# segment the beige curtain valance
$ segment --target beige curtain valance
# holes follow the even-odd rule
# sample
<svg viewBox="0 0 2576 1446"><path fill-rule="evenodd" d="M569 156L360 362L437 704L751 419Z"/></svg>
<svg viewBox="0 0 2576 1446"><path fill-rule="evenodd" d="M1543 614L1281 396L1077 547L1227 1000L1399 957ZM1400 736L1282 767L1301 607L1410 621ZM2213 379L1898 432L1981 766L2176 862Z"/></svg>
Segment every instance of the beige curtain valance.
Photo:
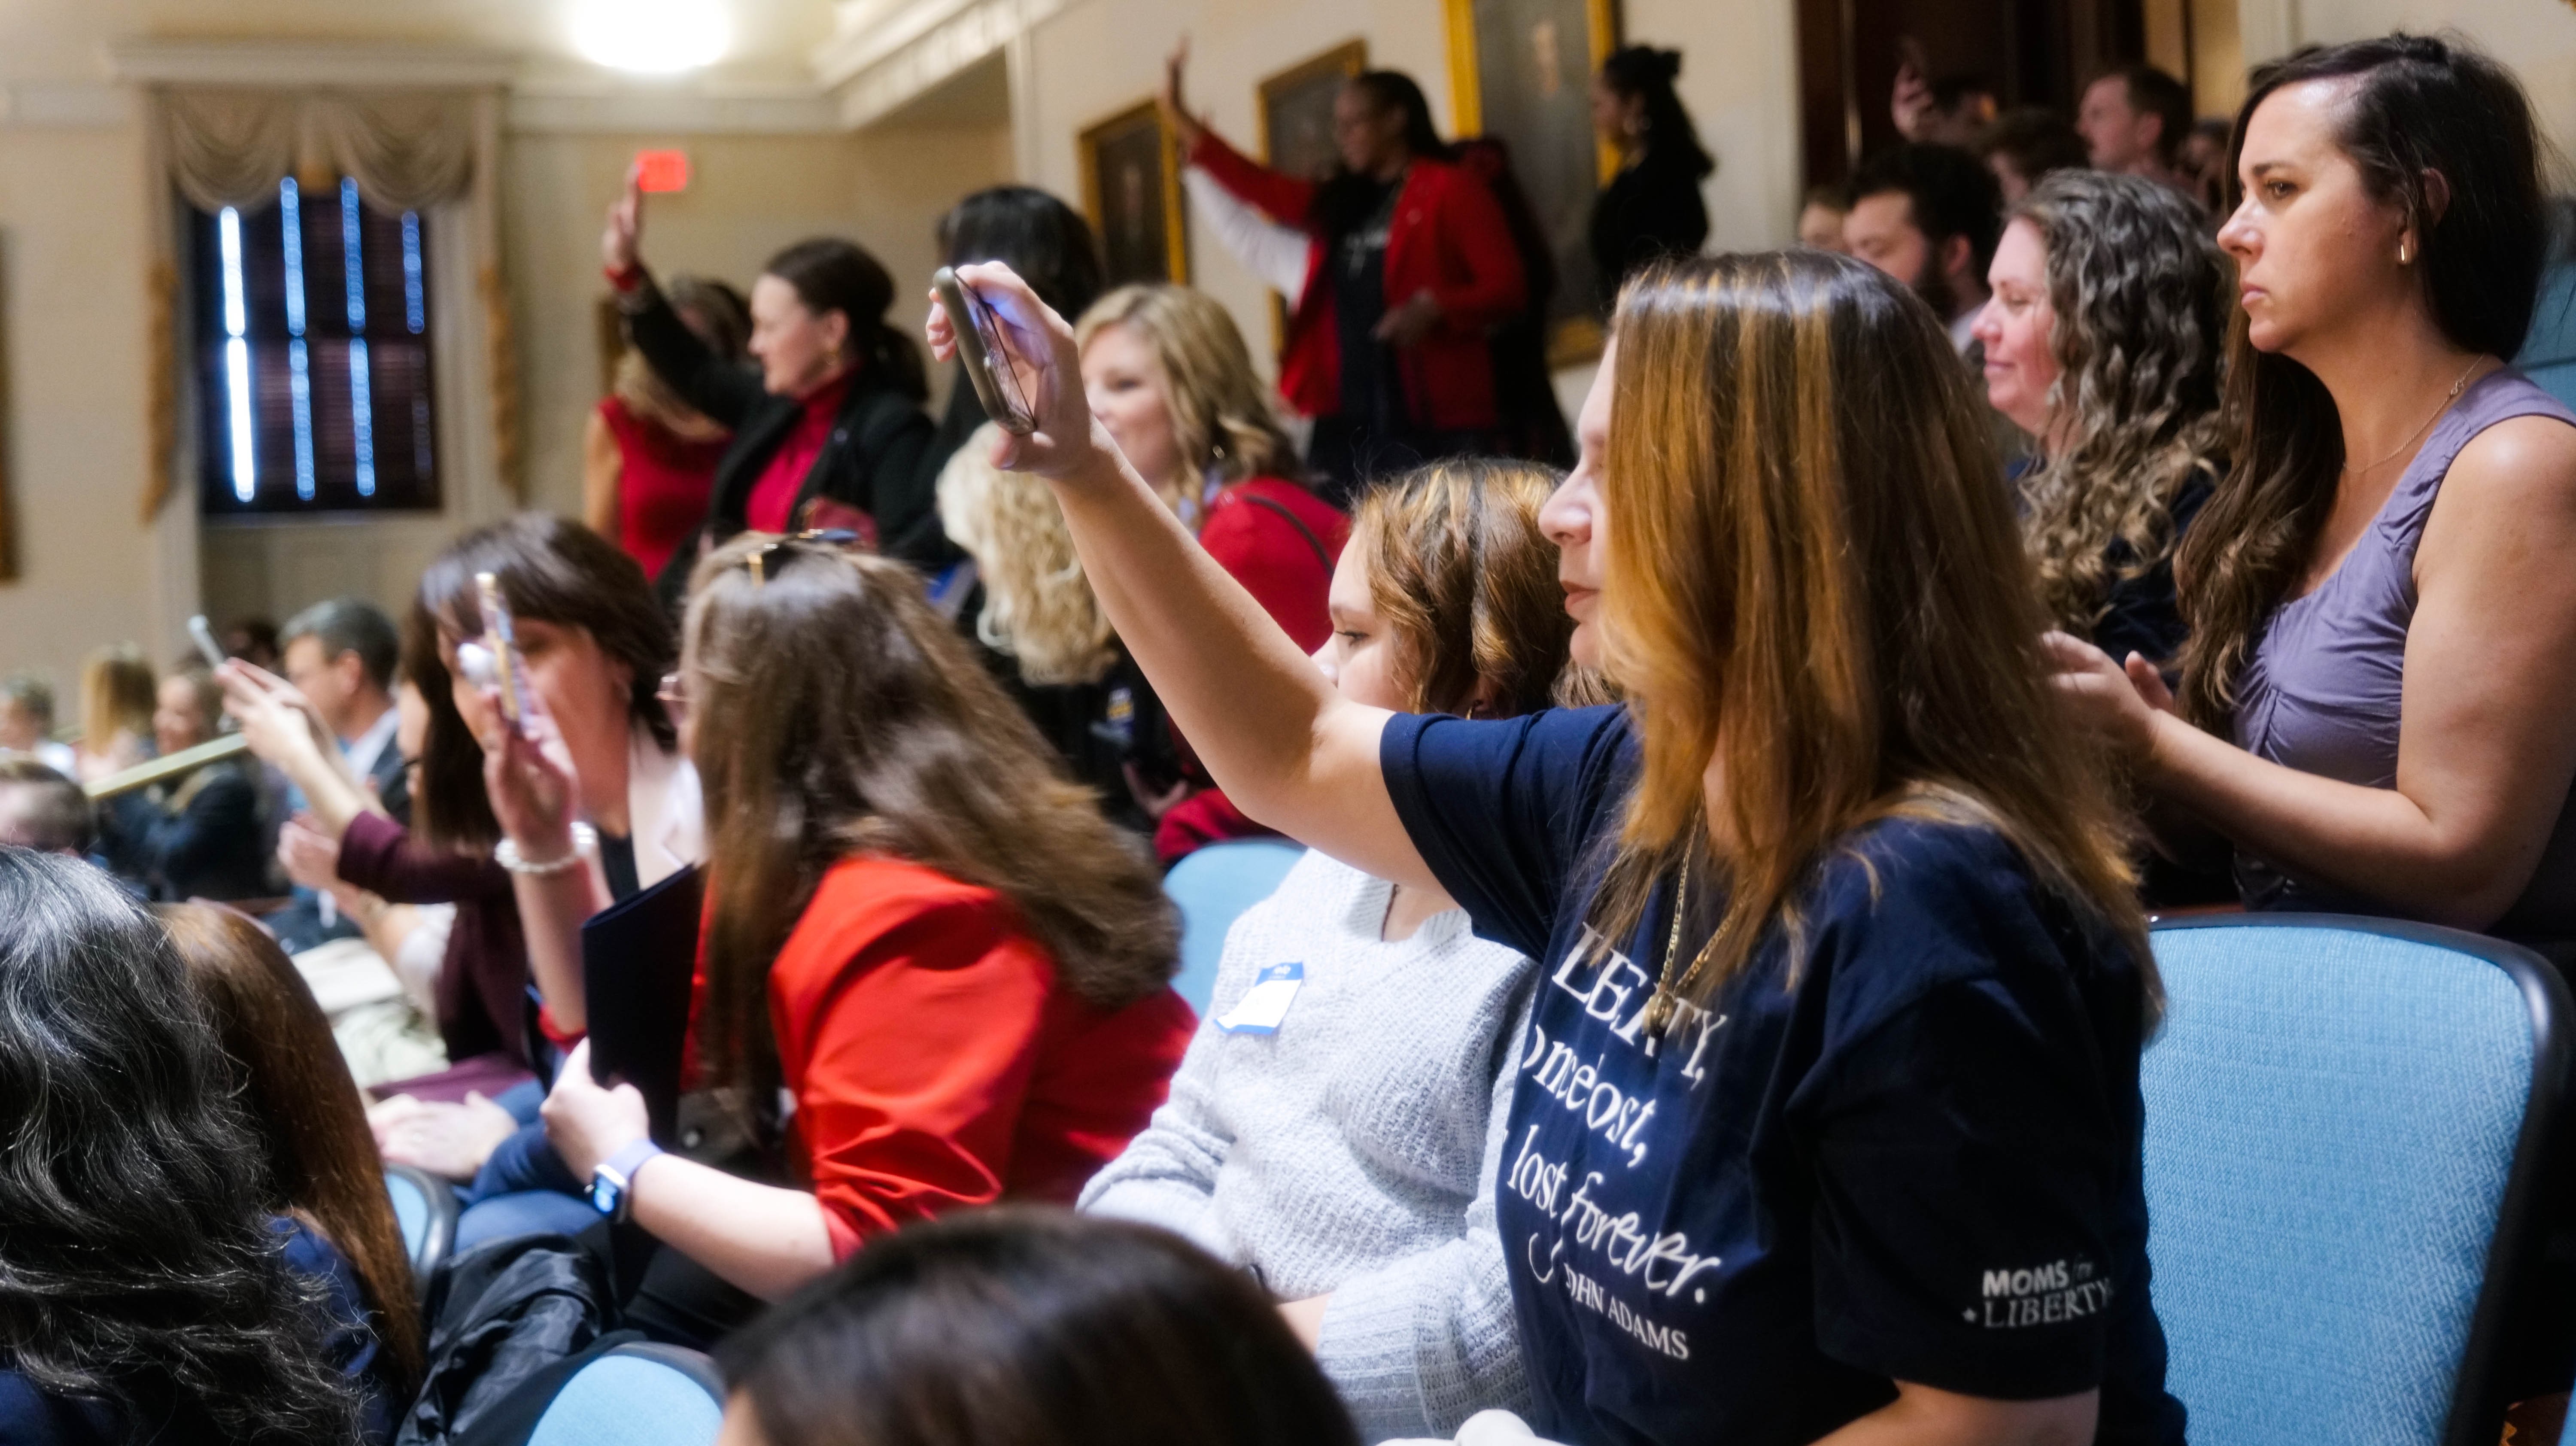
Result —
<svg viewBox="0 0 2576 1446"><path fill-rule="evenodd" d="M169 88L157 94L155 108L173 181L184 198L204 210L261 204L290 173L303 181L352 177L367 200L386 210L415 211L460 200L473 186L477 162L473 95L451 91L358 93L334 91L296 93L226 88Z"/></svg>
<svg viewBox="0 0 2576 1446"><path fill-rule="evenodd" d="M169 184L150 188L157 208L173 193L201 210L262 206L275 198L280 180L291 174L307 185L328 185L348 176L369 203L391 212L462 206L470 224L497 464L504 487L515 494L518 435L515 358L498 242L497 187L500 94L496 89L357 90L157 86L147 92L147 137L155 173L166 173ZM146 523L189 484L178 475L177 388L182 380L177 341L179 277L176 217L164 213L154 228L151 428L156 462L142 505Z"/></svg>

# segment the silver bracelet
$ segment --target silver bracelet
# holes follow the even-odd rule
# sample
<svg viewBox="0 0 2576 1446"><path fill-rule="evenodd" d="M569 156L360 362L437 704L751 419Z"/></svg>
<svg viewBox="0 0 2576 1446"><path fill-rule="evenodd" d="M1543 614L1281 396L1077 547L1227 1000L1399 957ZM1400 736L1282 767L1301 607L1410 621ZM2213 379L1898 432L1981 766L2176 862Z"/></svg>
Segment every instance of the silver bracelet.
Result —
<svg viewBox="0 0 2576 1446"><path fill-rule="evenodd" d="M511 874L530 877L546 877L563 873L579 866L597 847L597 831L588 824L574 823L572 827L572 848L568 853L553 859L531 862L523 857L515 841L505 837L495 846L494 861Z"/></svg>

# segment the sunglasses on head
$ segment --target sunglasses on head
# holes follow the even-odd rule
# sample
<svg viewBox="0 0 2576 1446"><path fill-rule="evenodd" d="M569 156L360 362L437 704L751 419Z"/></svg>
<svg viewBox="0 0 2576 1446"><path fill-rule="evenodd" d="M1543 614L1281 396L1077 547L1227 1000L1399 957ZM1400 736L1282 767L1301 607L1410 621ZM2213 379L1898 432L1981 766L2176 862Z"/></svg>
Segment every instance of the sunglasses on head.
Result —
<svg viewBox="0 0 2576 1446"><path fill-rule="evenodd" d="M747 553L742 562L754 579L756 587L765 585L769 556L788 543L818 543L839 549L846 549L864 542L861 534L849 529L833 528L829 529L810 529L775 538Z"/></svg>

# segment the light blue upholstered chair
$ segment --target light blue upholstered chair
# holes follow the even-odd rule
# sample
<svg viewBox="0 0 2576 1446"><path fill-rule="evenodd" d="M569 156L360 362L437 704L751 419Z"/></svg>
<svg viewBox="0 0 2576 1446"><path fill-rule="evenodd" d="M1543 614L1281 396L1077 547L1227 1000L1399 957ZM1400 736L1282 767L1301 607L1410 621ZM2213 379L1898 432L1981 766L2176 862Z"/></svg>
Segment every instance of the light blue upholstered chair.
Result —
<svg viewBox="0 0 2576 1446"><path fill-rule="evenodd" d="M1245 839L1206 845L1183 858L1165 876L1164 889L1179 908L1182 920L1181 969L1172 986L1200 1014L1207 1012L1228 930L1239 915L1274 892L1305 850L1283 840Z"/></svg>
<svg viewBox="0 0 2576 1446"><path fill-rule="evenodd" d="M2536 1203L2568 1081L2568 993L2554 970L2528 950L2453 931L2342 916L2246 915L2160 924L2150 936L2169 1001L2163 1027L2144 1055L2145 1163L2154 1299L2170 1345L2169 1388L2188 1408L2193 1446L2333 1442L2340 1446L2495 1446L2505 1405L2498 1377L2505 1324L2545 1234Z"/></svg>
<svg viewBox="0 0 2576 1446"><path fill-rule="evenodd" d="M454 1190L444 1181L412 1166L389 1164L384 1167L385 1180L417 1288L425 1299L432 1274L451 1252L459 1210Z"/></svg>
<svg viewBox="0 0 2576 1446"><path fill-rule="evenodd" d="M539 1418L527 1446L707 1446L717 1438L725 1397L720 1377L706 1356L676 1347L639 1342L615 1346L578 1370L563 1386Z"/></svg>

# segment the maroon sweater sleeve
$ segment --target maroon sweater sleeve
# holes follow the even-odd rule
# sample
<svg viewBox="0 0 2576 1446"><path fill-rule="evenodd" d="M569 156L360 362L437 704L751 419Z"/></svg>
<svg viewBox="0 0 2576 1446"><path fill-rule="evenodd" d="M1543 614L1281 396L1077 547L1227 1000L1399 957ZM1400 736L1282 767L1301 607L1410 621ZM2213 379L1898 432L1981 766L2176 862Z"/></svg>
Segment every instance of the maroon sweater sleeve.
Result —
<svg viewBox="0 0 2576 1446"><path fill-rule="evenodd" d="M336 872L343 881L398 903L458 903L511 895L510 875L492 861L432 848L413 838L403 826L380 814L366 813L353 819L342 837Z"/></svg>

